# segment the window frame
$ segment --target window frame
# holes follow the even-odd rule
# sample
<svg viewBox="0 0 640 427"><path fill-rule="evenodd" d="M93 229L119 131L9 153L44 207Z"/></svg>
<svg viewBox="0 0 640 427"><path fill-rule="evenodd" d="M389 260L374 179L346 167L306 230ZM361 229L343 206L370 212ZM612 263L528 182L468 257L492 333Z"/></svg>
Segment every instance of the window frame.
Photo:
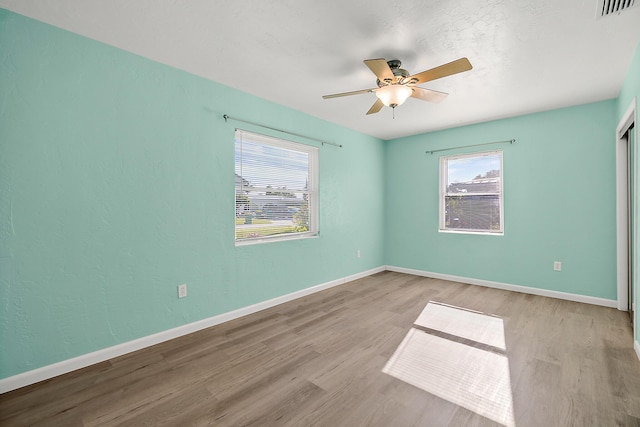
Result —
<svg viewBox="0 0 640 427"><path fill-rule="evenodd" d="M237 239L237 230L238 207L237 203L238 187L234 182L234 238L235 246L241 246L265 243L319 237L319 148L313 145L301 143L237 128L234 133L234 173L238 161L235 154L238 142L242 143L242 137L246 135L251 143L304 153L308 155L308 163L307 188L303 193L308 195L309 219L309 230L301 232L291 232L265 236ZM267 187L244 187L245 178L240 174L235 174L241 178L240 188L250 188L255 191L269 191Z"/></svg>
<svg viewBox="0 0 640 427"><path fill-rule="evenodd" d="M439 232L446 233L468 234L481 235L504 236L504 185L503 150L495 150L469 153L457 154L446 156L441 156L439 160ZM470 229L458 228L448 228L446 225L446 199L450 194L447 193L448 181L448 161L453 160L477 157L491 156L498 155L500 163L499 195L499 216L500 226L499 230ZM464 194L455 193L458 196L464 196ZM474 192L467 195L473 196Z"/></svg>

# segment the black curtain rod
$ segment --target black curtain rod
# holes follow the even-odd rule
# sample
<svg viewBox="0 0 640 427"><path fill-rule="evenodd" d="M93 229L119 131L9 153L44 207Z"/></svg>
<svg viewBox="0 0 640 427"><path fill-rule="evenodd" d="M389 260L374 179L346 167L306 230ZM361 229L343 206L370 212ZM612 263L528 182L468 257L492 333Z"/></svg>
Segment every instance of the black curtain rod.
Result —
<svg viewBox="0 0 640 427"><path fill-rule="evenodd" d="M493 142L485 143L469 145L455 147L447 148L432 150L428 150L427 149L426 154L432 154L438 152L452 150L462 148L464 148L482 146L497 144L507 143L512 144L516 142L515 138L510 140L499 141Z"/></svg>
<svg viewBox="0 0 640 427"><path fill-rule="evenodd" d="M326 144L342 148L342 145L327 141L325 141L315 138L300 134L294 133L289 131L283 130L276 128L267 126L257 123L236 118L230 116L224 113L223 117L225 121L232 120L249 124L276 131L279 132L295 136L304 138L310 140L316 141L324 145Z"/></svg>

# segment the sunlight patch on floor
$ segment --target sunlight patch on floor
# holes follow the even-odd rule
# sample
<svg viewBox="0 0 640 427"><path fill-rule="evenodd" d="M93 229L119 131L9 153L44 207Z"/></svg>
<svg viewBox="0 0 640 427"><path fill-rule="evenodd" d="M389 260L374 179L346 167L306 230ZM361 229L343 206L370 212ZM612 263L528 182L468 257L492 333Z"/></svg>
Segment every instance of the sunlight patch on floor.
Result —
<svg viewBox="0 0 640 427"><path fill-rule="evenodd" d="M432 334L420 329L412 328L384 367L383 372L503 425L507 427L515 427L512 395L508 359L504 353L504 331L502 319L449 306L429 303L416 322L416 326L420 326L442 332L448 336L461 337L465 342L458 342L453 339ZM480 346L469 345L470 342L478 342ZM487 350L487 346L496 350Z"/></svg>
<svg viewBox="0 0 640 427"><path fill-rule="evenodd" d="M499 317L491 316L478 312L439 303L430 302L415 321L415 325L431 329L491 346L501 350L506 350L503 320Z"/></svg>

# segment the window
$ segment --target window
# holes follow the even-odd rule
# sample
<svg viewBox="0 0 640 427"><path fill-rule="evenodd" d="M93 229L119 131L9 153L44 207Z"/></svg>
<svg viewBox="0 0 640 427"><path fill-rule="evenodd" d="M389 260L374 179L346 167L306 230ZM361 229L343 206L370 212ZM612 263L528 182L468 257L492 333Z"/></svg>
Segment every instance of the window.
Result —
<svg viewBox="0 0 640 427"><path fill-rule="evenodd" d="M313 236L318 234L318 148L240 130L235 131L235 238L236 244L252 243Z"/></svg>
<svg viewBox="0 0 640 427"><path fill-rule="evenodd" d="M446 231L488 233L503 234L503 191L502 168L502 151L487 152L462 155L446 156L440 157L440 231Z"/></svg>

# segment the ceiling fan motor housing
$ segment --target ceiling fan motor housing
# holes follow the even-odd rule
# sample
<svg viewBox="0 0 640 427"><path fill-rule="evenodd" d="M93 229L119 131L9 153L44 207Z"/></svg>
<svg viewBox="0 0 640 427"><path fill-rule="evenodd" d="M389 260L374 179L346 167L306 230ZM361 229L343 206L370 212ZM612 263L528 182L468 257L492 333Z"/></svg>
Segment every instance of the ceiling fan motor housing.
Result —
<svg viewBox="0 0 640 427"><path fill-rule="evenodd" d="M400 84L404 84L403 80L410 75L408 71L400 68L401 64L400 60L395 59L387 61L387 63L393 74L396 78L396 82ZM386 79L382 82L378 78L376 84L380 87L395 83L390 79Z"/></svg>

